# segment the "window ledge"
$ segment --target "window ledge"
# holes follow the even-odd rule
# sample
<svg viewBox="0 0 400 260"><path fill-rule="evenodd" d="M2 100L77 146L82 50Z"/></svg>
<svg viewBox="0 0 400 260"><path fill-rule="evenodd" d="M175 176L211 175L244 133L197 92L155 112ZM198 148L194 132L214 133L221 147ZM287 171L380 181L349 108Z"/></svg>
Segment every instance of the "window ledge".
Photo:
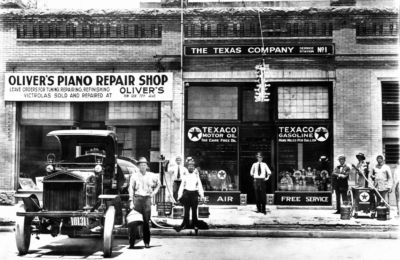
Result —
<svg viewBox="0 0 400 260"><path fill-rule="evenodd" d="M49 39L43 38L23 38L25 39L19 38L18 37L17 42L92 42L113 41L160 41L163 39L161 38L53 38Z"/></svg>
<svg viewBox="0 0 400 260"><path fill-rule="evenodd" d="M392 120L394 121L388 120L383 120L382 123L383 126L398 126L400 125L400 121Z"/></svg>
<svg viewBox="0 0 400 260"><path fill-rule="evenodd" d="M185 38L185 41L193 40L196 41L201 41L220 40L260 40L261 42L262 38L260 37L193 37ZM300 37L296 36L298 37L263 37L264 40L284 40L286 39L291 40L295 40L295 39L299 40L303 39L304 40L309 40L324 39L332 40L333 38L332 36L314 37Z"/></svg>
<svg viewBox="0 0 400 260"><path fill-rule="evenodd" d="M356 39L399 39L399 37L397 36L356 36Z"/></svg>

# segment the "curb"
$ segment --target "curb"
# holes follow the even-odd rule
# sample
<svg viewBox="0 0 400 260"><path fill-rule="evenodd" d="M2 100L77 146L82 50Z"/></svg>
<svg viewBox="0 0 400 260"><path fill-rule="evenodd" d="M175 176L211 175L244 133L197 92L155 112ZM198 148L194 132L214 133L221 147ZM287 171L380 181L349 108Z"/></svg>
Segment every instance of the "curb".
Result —
<svg viewBox="0 0 400 260"><path fill-rule="evenodd" d="M14 232L14 226L0 226L0 233L3 232Z"/></svg>
<svg viewBox="0 0 400 260"><path fill-rule="evenodd" d="M295 231L275 230L234 230L223 229L219 230L198 230L198 236L205 237L270 237L293 238L340 238L355 239L353 238L362 239L398 239L399 236L398 232L375 232L353 231L331 231L315 230L307 231L299 230ZM152 235L159 236L184 237L185 236L195 236L194 230L184 230L178 233L174 230L160 229L152 229L151 231Z"/></svg>

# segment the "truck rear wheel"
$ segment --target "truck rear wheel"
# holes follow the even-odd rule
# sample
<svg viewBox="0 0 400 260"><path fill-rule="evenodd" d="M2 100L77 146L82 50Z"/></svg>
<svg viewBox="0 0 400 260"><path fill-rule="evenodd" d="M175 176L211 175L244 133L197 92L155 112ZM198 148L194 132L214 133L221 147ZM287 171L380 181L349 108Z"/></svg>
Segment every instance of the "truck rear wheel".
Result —
<svg viewBox="0 0 400 260"><path fill-rule="evenodd" d="M113 242L114 236L113 231L114 227L115 215L115 210L114 206L109 206L106 212L105 217L104 225L103 238L103 249L104 257L110 257L112 253Z"/></svg>
<svg viewBox="0 0 400 260"><path fill-rule="evenodd" d="M24 255L28 252L30 244L31 238L31 228L32 218L30 217L17 216L16 219L15 233L16 239L16 244L20 255ZM23 203L16 212L26 212L26 207Z"/></svg>

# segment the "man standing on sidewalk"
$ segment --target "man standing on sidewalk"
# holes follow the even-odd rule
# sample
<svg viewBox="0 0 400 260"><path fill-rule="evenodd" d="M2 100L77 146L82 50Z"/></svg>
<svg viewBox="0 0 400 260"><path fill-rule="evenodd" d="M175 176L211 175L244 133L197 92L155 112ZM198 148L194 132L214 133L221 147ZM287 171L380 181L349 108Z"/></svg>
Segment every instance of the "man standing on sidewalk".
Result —
<svg viewBox="0 0 400 260"><path fill-rule="evenodd" d="M143 240L146 248L150 248L149 244L150 242L150 227L149 223L151 215L151 198L155 196L161 186L158 177L154 173L145 171L148 166L146 158L142 157L138 159L139 172L133 172L130 181L129 190L130 204L130 208L133 209L142 214L143 218ZM132 227L134 228L130 228L129 237L130 249L133 249L135 245L135 236L137 227Z"/></svg>
<svg viewBox="0 0 400 260"><path fill-rule="evenodd" d="M358 163L356 166L356 168L360 171L356 173L356 176L355 183L357 187L364 188L366 183L366 181L364 177L368 178L368 174L366 173L367 165L365 162L365 158L366 159L363 153L360 153L356 155L357 160L358 158ZM364 176L362 175L363 173L364 175Z"/></svg>
<svg viewBox="0 0 400 260"><path fill-rule="evenodd" d="M252 166L250 173L251 175L254 179L254 185L256 201L257 209L257 213L262 213L266 214L266 181L270 178L271 172L267 164L263 162L262 161L264 157L262 153L263 152L258 152L256 155L258 162L254 163Z"/></svg>
<svg viewBox="0 0 400 260"><path fill-rule="evenodd" d="M168 168L168 173L171 174L171 179L173 182L173 196L176 201L177 201L179 188L181 183L182 177L183 176L187 174L188 174L188 172L187 168L182 165L182 158L179 156L177 156L175 161L176 163L177 164L169 169Z"/></svg>
<svg viewBox="0 0 400 260"><path fill-rule="evenodd" d="M200 195L201 200L204 201L204 192L202 184L198 172L195 168L195 164L193 160L188 162L188 173L182 177L182 182L179 189L178 196L178 200L181 200L184 206L184 220L183 224L180 228L180 230L186 229L189 225L189 218L190 210L192 210L192 217L193 227L197 233L198 228L197 224L198 220L197 214L198 202L198 198Z"/></svg>
<svg viewBox="0 0 400 260"><path fill-rule="evenodd" d="M400 205L399 201L400 195L400 175L400 160L398 160L396 166L396 168L393 175L394 183L393 188L395 192L396 201L397 209L397 215L400 216Z"/></svg>
<svg viewBox="0 0 400 260"><path fill-rule="evenodd" d="M392 176L390 167L384 163L385 159L383 155L379 155L378 154L377 159L378 164L372 169L372 175L371 177L374 182L374 186L381 196L377 195L376 197L378 206L382 201L381 197L386 201L388 202L387 198L387 194L391 192L392 186Z"/></svg>
<svg viewBox="0 0 400 260"><path fill-rule="evenodd" d="M350 172L350 167L349 167L345 164L346 158L344 155L340 155L338 158L340 164L336 167L335 168L333 173L332 174L332 185L335 192L336 198L337 210L335 214L340 214L341 201L341 197L342 199L344 204L347 204L348 199L347 196L348 184L348 180Z"/></svg>

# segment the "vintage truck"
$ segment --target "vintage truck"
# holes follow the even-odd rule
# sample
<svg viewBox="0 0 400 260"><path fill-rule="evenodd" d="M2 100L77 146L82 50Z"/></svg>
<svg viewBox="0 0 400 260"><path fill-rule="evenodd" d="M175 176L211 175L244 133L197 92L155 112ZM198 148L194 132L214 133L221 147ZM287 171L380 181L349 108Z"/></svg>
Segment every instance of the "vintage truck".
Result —
<svg viewBox="0 0 400 260"><path fill-rule="evenodd" d="M129 208L127 189L129 182L129 175L138 170L135 159L118 156L118 149L117 136L113 131L99 130L61 130L49 132L47 136L56 138L60 145L60 154L58 159L54 153L47 155L47 166L42 168L47 174L43 179L43 201L42 205L35 194L19 194L15 196L23 201L17 213L15 232L18 251L22 255L28 252L32 234L49 234L53 236L64 235L74 238L82 236L97 235L102 237L104 258L112 255L113 239L117 229L124 227L126 214Z"/></svg>

